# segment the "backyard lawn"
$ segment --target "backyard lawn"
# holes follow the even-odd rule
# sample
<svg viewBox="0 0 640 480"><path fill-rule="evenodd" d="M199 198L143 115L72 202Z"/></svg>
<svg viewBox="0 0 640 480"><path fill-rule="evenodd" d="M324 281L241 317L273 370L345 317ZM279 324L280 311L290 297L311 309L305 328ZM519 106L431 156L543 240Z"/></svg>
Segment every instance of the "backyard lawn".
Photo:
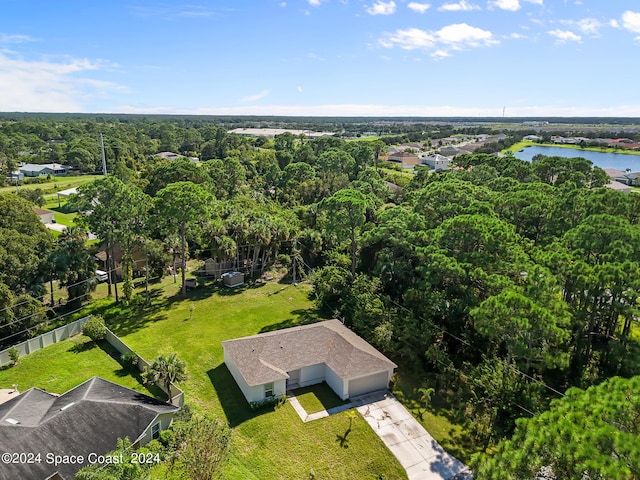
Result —
<svg viewBox="0 0 640 480"><path fill-rule="evenodd" d="M18 390L22 392L32 387L37 387L49 392L61 394L94 376L98 376L152 396L158 391L151 392L139 382L139 375L132 376L130 371L124 369L116 359L120 355L108 344L98 346L87 337L78 335L20 358L17 366L0 368L0 388L12 388L12 384L17 384Z"/></svg>
<svg viewBox="0 0 640 480"><path fill-rule="evenodd" d="M177 286L169 277L158 286L152 286L152 307L126 307L99 302L97 311L103 315L109 327L145 359L152 360L159 355L175 352L186 362L189 379L179 385L185 392L186 401L194 410L225 419L234 429L232 456L222 477L226 479L327 479L342 480L346 478L370 479L406 479L406 474L397 461L363 419L359 417L354 420L352 431L343 439L350 422L345 412L304 424L289 404L260 411L251 410L224 363L221 341L229 339L321 320L309 297L309 285L284 285L273 282L228 289L212 285L201 286L189 292L189 299L180 299ZM328 401L321 392L311 403ZM144 287L136 292L144 293Z"/></svg>

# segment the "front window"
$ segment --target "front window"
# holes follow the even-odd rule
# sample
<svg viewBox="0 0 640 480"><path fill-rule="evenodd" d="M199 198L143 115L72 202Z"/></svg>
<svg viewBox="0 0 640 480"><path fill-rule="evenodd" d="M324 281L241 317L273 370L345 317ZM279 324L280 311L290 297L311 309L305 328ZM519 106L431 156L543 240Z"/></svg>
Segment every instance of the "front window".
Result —
<svg viewBox="0 0 640 480"><path fill-rule="evenodd" d="M273 382L271 382L264 385L265 398L268 398L273 396L274 395L273 386Z"/></svg>

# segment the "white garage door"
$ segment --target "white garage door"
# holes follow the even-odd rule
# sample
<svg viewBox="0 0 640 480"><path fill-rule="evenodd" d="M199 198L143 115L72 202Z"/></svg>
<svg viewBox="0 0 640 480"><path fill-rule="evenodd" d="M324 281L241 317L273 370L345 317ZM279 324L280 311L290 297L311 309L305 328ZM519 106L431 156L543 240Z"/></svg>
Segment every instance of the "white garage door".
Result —
<svg viewBox="0 0 640 480"><path fill-rule="evenodd" d="M351 397L371 392L376 390L385 389L388 387L388 372L384 371L379 373L349 381L349 396Z"/></svg>

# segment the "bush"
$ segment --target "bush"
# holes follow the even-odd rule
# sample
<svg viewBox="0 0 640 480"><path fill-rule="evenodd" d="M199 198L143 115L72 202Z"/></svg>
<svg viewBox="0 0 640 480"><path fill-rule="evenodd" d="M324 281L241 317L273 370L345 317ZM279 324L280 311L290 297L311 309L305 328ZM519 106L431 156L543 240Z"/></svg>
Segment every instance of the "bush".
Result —
<svg viewBox="0 0 640 480"><path fill-rule="evenodd" d="M107 330L102 318L99 316L92 316L82 327L82 333L88 337L95 342L106 339Z"/></svg>
<svg viewBox="0 0 640 480"><path fill-rule="evenodd" d="M281 395L277 396L270 397L260 401L250 402L250 407L254 410L259 410L268 407L274 407L276 410L285 404L286 400L286 395Z"/></svg>
<svg viewBox="0 0 640 480"><path fill-rule="evenodd" d="M133 352L126 352L122 354L120 358L121 362L124 366L128 368L133 369L138 365L138 355Z"/></svg>
<svg viewBox="0 0 640 480"><path fill-rule="evenodd" d="M12 365L17 365L20 354L17 348L13 347L14 348L9 349L8 354Z"/></svg>

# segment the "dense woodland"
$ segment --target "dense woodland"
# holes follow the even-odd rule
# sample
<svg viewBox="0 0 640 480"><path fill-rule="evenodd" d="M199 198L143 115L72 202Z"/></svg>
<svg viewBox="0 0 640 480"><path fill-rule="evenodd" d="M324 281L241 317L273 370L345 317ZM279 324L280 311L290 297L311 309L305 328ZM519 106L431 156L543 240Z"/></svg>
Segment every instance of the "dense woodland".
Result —
<svg viewBox="0 0 640 480"><path fill-rule="evenodd" d="M542 158L533 163L489 154L469 154L455 158L461 169L431 175L425 169L402 181L376 162L386 146L382 140L307 139L285 133L273 139L229 136L225 128L205 122L57 120L3 122L0 132L0 162L5 173L28 153L30 161L65 163L83 172L95 172L100 164L98 132L104 133L110 175L83 186L68 207L78 210L80 227L72 227L54 241L34 215L29 200L10 194L0 196L0 336L6 344L36 333L48 314L42 303L50 279L56 278L67 288L70 305L79 306L89 298L95 268L90 249L84 245L88 229L109 245L121 245L124 267L119 301L132 302L133 250L144 249L151 265L160 275L172 257L228 260L257 277L269 265L279 264L312 281L318 306L341 318L358 333L397 362L402 373L448 401L472 433L475 451L492 453L476 456L477 478L529 478L550 467L559 478L640 478L640 395L637 377L640 373L638 302L640 295L640 196L602 188L609 181L603 171L584 159ZM203 161L165 160L153 155L166 150L199 157ZM446 128L429 132L422 126L421 139L434 138Z"/></svg>

